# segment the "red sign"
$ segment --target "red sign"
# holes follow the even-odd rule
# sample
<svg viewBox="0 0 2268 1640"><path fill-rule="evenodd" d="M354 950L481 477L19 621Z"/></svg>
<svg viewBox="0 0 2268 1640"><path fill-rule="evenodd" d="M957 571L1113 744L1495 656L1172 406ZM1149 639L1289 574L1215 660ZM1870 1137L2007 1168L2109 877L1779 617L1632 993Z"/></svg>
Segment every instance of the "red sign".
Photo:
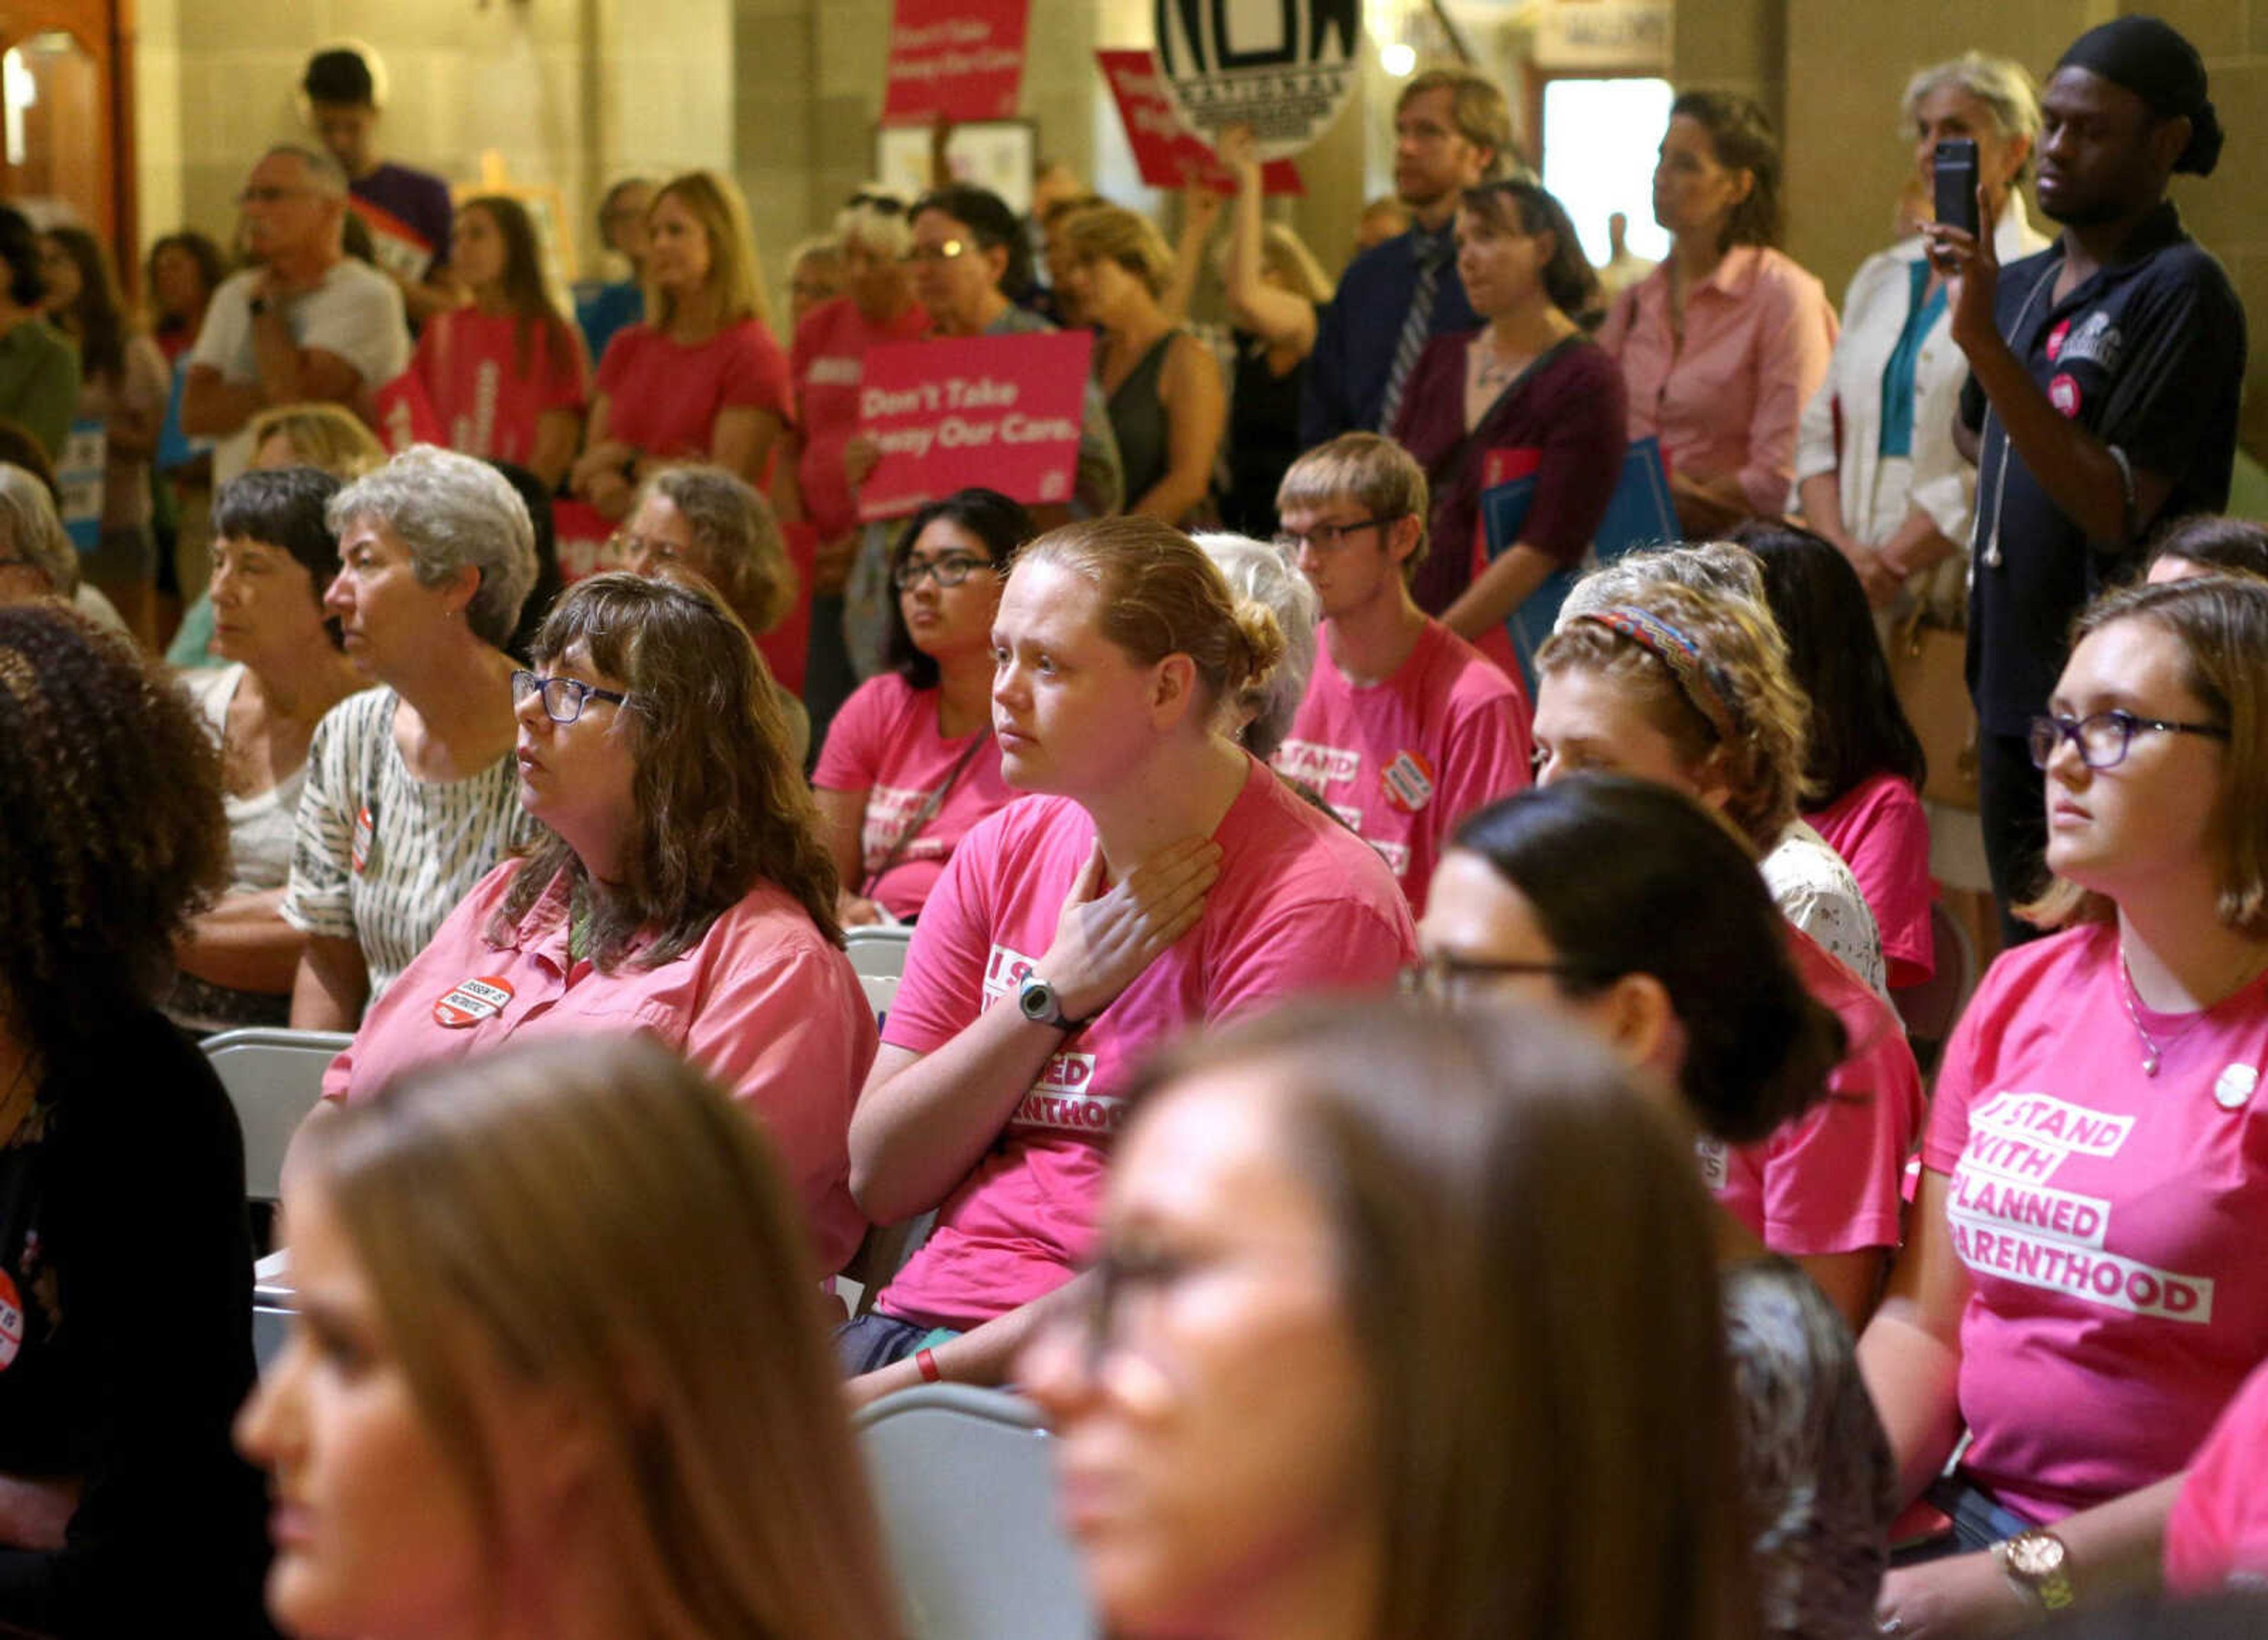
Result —
<svg viewBox="0 0 2268 1640"><path fill-rule="evenodd" d="M868 519L899 518L966 486L987 486L1029 504L1060 504L1071 501L1093 334L1082 331L969 337L876 345L865 352L860 393L860 430L876 439L882 456L859 491L860 517Z"/></svg>
<svg viewBox="0 0 2268 1640"><path fill-rule="evenodd" d="M1110 85L1143 182L1153 188L1178 188L1196 176L1221 194L1235 192L1234 175L1220 164L1212 147L1184 128L1169 100L1153 55L1146 50L1098 50L1097 62ZM1262 168L1263 192L1269 195L1303 195L1302 180L1289 159L1269 160Z"/></svg>
<svg viewBox="0 0 2268 1640"><path fill-rule="evenodd" d="M883 121L887 124L918 123L939 118L954 121L1005 120L1015 116L1024 63L1028 0L895 0Z"/></svg>

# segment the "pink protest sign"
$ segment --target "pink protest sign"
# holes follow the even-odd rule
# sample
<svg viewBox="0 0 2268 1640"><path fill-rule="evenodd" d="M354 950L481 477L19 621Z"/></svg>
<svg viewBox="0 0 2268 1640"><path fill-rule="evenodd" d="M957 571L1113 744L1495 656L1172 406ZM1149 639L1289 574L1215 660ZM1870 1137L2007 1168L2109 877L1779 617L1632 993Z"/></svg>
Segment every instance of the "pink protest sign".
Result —
<svg viewBox="0 0 2268 1640"><path fill-rule="evenodd" d="M959 121L1004 120L1015 115L1024 62L1028 0L895 0L883 121L887 124L914 123L939 118Z"/></svg>
<svg viewBox="0 0 2268 1640"><path fill-rule="evenodd" d="M1072 498L1092 335L1083 330L881 344L864 354L859 430L880 445L880 460L859 489L859 514L866 520L900 517L966 486L988 486L1027 504L1060 504Z"/></svg>
<svg viewBox="0 0 2268 1640"><path fill-rule="evenodd" d="M1188 130L1174 110L1152 53L1140 50L1098 50L1096 59L1113 92L1143 183L1155 188L1178 188L1193 176L1200 177L1218 193L1234 193L1235 180L1208 144ZM1263 192L1270 195L1300 195L1305 191L1300 177L1289 159L1266 162L1262 170Z"/></svg>

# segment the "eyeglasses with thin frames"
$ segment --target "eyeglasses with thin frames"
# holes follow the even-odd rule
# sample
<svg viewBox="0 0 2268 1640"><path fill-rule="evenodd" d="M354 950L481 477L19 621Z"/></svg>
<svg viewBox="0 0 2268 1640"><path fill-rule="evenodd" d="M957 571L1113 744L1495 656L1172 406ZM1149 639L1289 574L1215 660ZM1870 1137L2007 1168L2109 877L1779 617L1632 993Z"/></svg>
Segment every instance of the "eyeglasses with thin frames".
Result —
<svg viewBox="0 0 2268 1640"><path fill-rule="evenodd" d="M990 561L964 554L948 554L932 559L908 559L901 563L893 572L893 582L900 592L911 592L925 576L932 578L939 588L959 587L972 573L996 569Z"/></svg>
<svg viewBox="0 0 2268 1640"><path fill-rule="evenodd" d="M1336 550L1351 536L1366 529L1378 528L1397 521L1397 517L1380 515L1343 523L1317 525L1304 533L1281 532L1274 537L1274 546L1287 557L1295 557L1307 545L1313 545L1317 551L1327 554Z"/></svg>
<svg viewBox="0 0 2268 1640"><path fill-rule="evenodd" d="M2069 740L2088 769L2099 771L2117 767L2125 760L2135 735L2146 732L2190 734L2224 741L2230 739L2229 729L2217 724L2145 717L2121 709L2113 709L2077 717L2066 714L2038 715L2031 719L2029 738L2029 758L2036 768L2045 771L2061 741Z"/></svg>
<svg viewBox="0 0 2268 1640"><path fill-rule="evenodd" d="M622 706L628 702L627 694L600 688L568 676L542 677L530 671L516 670L512 673L512 690L515 709L523 703L530 695L540 691L544 710L553 723L569 725L578 721L588 702L597 700Z"/></svg>
<svg viewBox="0 0 2268 1640"><path fill-rule="evenodd" d="M1402 968L1396 976L1400 995L1446 1003L1454 1003L1502 980L1526 975L1545 975L1566 981L1586 977L1588 972L1565 962L1498 960L1461 957L1445 952Z"/></svg>

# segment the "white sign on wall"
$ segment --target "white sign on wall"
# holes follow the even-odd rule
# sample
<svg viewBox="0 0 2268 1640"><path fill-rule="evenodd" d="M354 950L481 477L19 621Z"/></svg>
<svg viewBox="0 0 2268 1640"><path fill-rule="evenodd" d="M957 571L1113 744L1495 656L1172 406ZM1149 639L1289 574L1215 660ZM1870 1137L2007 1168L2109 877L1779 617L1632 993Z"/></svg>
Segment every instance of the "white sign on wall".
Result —
<svg viewBox="0 0 2268 1640"><path fill-rule="evenodd" d="M1547 71L1576 70L1667 70L1670 65L1675 0L1544 0L1539 14L1534 48L1535 65Z"/></svg>
<svg viewBox="0 0 2268 1640"><path fill-rule="evenodd" d="M1263 160L1290 156L1310 145L1334 120L1357 86L1362 33L1361 0L1155 0L1156 55L1165 85L1182 122L1211 145L1228 124L1243 123L1252 127Z"/></svg>

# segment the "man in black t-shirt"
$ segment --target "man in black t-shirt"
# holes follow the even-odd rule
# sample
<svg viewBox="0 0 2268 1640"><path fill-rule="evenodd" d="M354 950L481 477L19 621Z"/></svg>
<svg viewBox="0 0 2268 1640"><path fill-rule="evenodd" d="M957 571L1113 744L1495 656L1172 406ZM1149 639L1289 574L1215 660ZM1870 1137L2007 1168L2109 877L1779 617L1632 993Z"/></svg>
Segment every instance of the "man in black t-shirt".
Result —
<svg viewBox="0 0 2268 1640"><path fill-rule="evenodd" d="M1971 366L1962 404L1963 448L1975 448L1980 468L1970 573L1968 678L1980 718L1980 796L1988 864L2009 943L2033 934L2007 913L2043 887L2043 783L2026 748L2029 720L2044 710L2066 657L2071 620L2097 591L2139 570L2144 537L2159 520L2227 505L2245 357L2243 310L2221 266L2188 236L2165 190L2172 173L2210 173L2223 140L2196 48L2158 19L2126 16L2087 33L2066 53L2043 92L2037 192L2042 211L2063 229L2048 250L2000 268L1990 241L1941 224L1926 230L1936 265L1960 280L1950 327Z"/></svg>

